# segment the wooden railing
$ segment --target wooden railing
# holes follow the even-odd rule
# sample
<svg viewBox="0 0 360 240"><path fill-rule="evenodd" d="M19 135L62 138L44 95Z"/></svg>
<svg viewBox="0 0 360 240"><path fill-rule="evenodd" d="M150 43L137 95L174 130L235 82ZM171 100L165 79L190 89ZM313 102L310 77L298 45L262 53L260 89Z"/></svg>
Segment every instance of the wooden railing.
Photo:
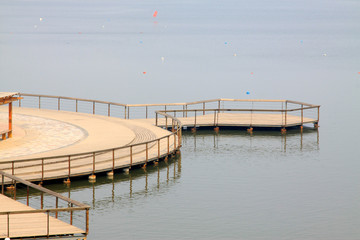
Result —
<svg viewBox="0 0 360 240"><path fill-rule="evenodd" d="M69 214L69 224L73 225L73 213L76 211L85 211L85 219L84 223L85 225L83 234L86 236L89 231L89 212L90 206L84 204L61 195L57 193L38 185L32 183L7 173L0 171L1 179L1 192L3 195L6 193L5 186L5 179L9 180L14 184L14 188L12 188L12 194L15 201L17 197L16 193L17 191L16 185L19 184L26 186L26 203L28 207L30 204L30 197L29 199L30 188L39 191L41 194L41 209L23 210L16 210L12 211L0 212L0 216L2 215L6 215L6 231L7 237L11 237L10 217L11 215L24 214L45 213L47 218L46 223L46 236L50 236L51 227L50 222L50 214L52 213L55 217L57 219L60 212L64 212ZM44 204L44 194L51 197L55 198L54 208L43 208ZM69 207L59 208L59 200L63 200Z"/></svg>
<svg viewBox="0 0 360 240"><path fill-rule="evenodd" d="M96 151L54 156L41 158L15 159L0 162L0 169L14 175L18 174L18 168L23 171L27 168L39 176L28 180L41 182L48 179L68 178L81 175L94 174L97 172L114 171L116 169L129 167L130 168L135 165L146 164L150 161L158 160L176 152L181 146L181 122L178 118L165 114L161 114L171 119L173 123L172 132L162 137L139 143ZM57 110L63 109L61 103L66 100L71 101L75 106L74 110L80 113L80 102L92 103L93 109L92 114L97 114L96 109L96 104L105 104L108 108L108 117L112 113L110 110L112 106L127 106L122 104L84 99L63 97L43 95L25 94L18 94L25 98L19 102L19 107L26 105L27 97L38 99L38 107L48 109L48 105L42 104L45 99L56 99L57 103ZM88 158L87 165L92 164L92 170L80 173L74 172L74 168L78 167L76 163L84 158ZM66 170L67 175L47 176L46 169L57 164L62 164L61 170ZM143 161L134 162L133 159L136 154L143 154ZM149 151L150 147L158 149L156 156L150 157ZM96 165L110 163L109 167L96 169ZM126 158L128 163L116 164L121 160ZM165 152L160 150L165 148Z"/></svg>
<svg viewBox="0 0 360 240"><path fill-rule="evenodd" d="M317 110L317 118L319 121L319 110L320 106L307 103L289 100L275 100L253 99L231 99L223 98L199 101L179 103L138 104L124 104L111 102L69 97L30 94L20 93L19 96L25 99L18 101L19 107L24 106L24 101L30 101L26 98L32 98L32 103L29 107L38 108L47 108L48 110L51 104L51 109L58 110L64 110L94 114L98 114L123 118L124 119L142 118L141 119L155 118L156 111L183 110L183 114L182 117L187 117L188 110L201 110L205 113L207 109L241 109L254 110L264 108L268 110L282 110L286 114L287 112L313 109ZM88 104L87 107L81 107L80 104Z"/></svg>

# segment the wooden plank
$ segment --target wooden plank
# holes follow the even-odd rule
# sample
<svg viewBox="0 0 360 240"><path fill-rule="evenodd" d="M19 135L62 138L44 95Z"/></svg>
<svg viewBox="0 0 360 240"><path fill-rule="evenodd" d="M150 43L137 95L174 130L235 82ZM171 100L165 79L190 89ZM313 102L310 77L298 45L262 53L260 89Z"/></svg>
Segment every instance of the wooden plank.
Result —
<svg viewBox="0 0 360 240"><path fill-rule="evenodd" d="M9 230L10 230L9 237L11 238L30 237L34 237L47 236L48 224L47 226L48 220L46 213L25 213L23 214L9 215L9 223L10 221ZM49 235L51 235L85 234L85 231L76 227L61 221L61 220L49 216ZM0 212L24 211L29 210L34 210L34 209L21 203L0 194ZM7 233L8 229L7 227L8 219L8 215L0 215L0 238L8 237Z"/></svg>

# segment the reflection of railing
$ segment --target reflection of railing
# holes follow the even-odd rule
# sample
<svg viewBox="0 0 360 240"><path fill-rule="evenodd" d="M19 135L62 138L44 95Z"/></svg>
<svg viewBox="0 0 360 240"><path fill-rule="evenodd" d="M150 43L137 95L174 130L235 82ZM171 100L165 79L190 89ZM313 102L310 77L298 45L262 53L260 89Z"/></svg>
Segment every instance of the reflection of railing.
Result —
<svg viewBox="0 0 360 240"><path fill-rule="evenodd" d="M94 174L97 172L112 171L115 169L130 167L141 164L146 164L150 161L158 160L175 152L181 147L181 123L177 118L170 116L166 116L172 119L172 132L165 136L148 141L130 145L90 152L84 152L75 154L54 156L42 158L35 158L20 160L1 161L0 166L1 170L7 171L13 175L30 174L31 172L32 176L27 180L36 181L42 181L49 179L68 178L81 175ZM74 98L60 97L43 95L23 94L18 95L25 98L19 103L19 107L28 105L27 103L28 97L38 99L38 108L53 109L48 104L42 104L45 99L56 99L57 103L57 110L63 110L61 103L66 100L75 103L75 109L64 108L64 110L80 112L80 102L90 102L93 107L92 113L96 115L95 108L96 104L106 104L108 107L108 116L112 116L110 110L112 106L127 106L122 104ZM56 173L56 171L61 171L61 173ZM151 148L154 151L150 152Z"/></svg>
<svg viewBox="0 0 360 240"><path fill-rule="evenodd" d="M73 225L73 212L78 211L85 211L85 229L81 234L87 235L89 230L89 212L90 206L81 203L71 199L63 196L57 193L50 190L34 184L12 175L6 173L0 170L1 180L1 193L4 194L5 192L5 178L9 179L15 186L12 191L14 200L16 200L16 184L18 183L22 184L26 186L27 192L27 206L29 206L29 196L30 188L34 189L41 192L41 209L22 210L8 211L4 212L0 212L0 216L2 215L6 215L6 233L7 237L12 237L11 231L10 216L13 215L23 214L27 214L46 213L46 236L52 235L50 220L51 216L50 215L52 212L56 219L57 219L60 212L65 212L69 214L70 220L70 225ZM55 197L55 208L43 208L43 204L44 194L47 194L48 196ZM63 200L70 207L59 208L59 200ZM61 235L60 233L55 235Z"/></svg>

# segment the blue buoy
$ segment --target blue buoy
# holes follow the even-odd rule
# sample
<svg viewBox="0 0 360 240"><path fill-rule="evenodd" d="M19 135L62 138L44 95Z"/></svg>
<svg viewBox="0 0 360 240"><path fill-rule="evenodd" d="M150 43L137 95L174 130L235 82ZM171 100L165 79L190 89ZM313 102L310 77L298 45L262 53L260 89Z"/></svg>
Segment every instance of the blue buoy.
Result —
<svg viewBox="0 0 360 240"><path fill-rule="evenodd" d="M248 91L245 93L248 95L251 93Z"/></svg>

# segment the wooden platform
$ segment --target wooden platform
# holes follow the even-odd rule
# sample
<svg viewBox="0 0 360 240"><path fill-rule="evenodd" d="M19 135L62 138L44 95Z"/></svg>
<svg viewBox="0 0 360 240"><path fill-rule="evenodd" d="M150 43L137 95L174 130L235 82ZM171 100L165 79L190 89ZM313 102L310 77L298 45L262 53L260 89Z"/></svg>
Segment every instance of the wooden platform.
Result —
<svg viewBox="0 0 360 240"><path fill-rule="evenodd" d="M33 213L29 214L19 214L9 215L10 227L10 231L9 238L35 237L47 236L47 214L41 213ZM55 218L50 216L49 219L49 235L52 236L58 235L81 234L85 234L84 230L80 229L76 227L61 221ZM21 203L0 194L0 212L7 212L29 210L34 210L34 209ZM8 229L7 228L7 215L0 215L0 238L6 238Z"/></svg>
<svg viewBox="0 0 360 240"><path fill-rule="evenodd" d="M302 122L301 116L297 116L289 114L286 116L286 120L284 114L275 114L267 113L263 114L257 113L228 113L224 113L216 114L216 116L213 114L208 114L196 116L196 121L194 116L190 117L177 117L182 122L183 126L190 127L204 127L215 126L224 127L228 126L235 127L246 127L271 128L283 128L286 122L286 127L302 126L303 124L316 123L317 119L306 118L304 117ZM158 118L158 126L165 127L166 123L165 118ZM168 119L167 127L171 127L171 119ZM154 119L147 119L148 122L155 124Z"/></svg>

